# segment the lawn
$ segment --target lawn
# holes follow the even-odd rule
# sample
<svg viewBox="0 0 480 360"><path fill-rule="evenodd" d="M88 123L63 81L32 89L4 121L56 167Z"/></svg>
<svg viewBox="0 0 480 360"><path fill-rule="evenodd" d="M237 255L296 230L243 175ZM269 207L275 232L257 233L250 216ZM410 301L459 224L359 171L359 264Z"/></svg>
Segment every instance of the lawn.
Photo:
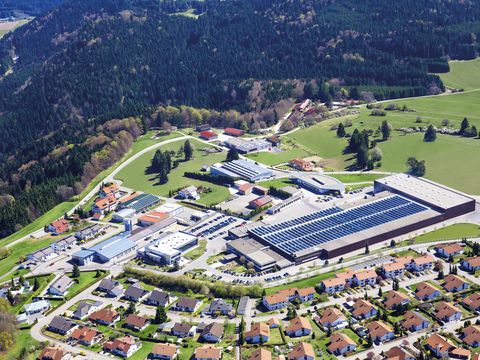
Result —
<svg viewBox="0 0 480 360"><path fill-rule="evenodd" d="M462 224L456 224L452 225L436 230L427 233L419 236L415 238L415 243L423 243L454 239L469 238L476 237L480 237L480 226L473 224L464 223Z"/></svg>
<svg viewBox="0 0 480 360"><path fill-rule="evenodd" d="M161 185L159 184L155 174L149 174L147 170L155 153L156 149L148 152L118 173L116 178L123 181L123 185L133 189L155 194L160 196L167 197L170 192L189 185L202 186L210 188L212 192L203 194L199 202L206 205L216 204L228 198L229 194L228 188L210 183L191 179L184 177L184 172L199 172L202 166L207 164L210 165L225 160L225 153L205 154L201 149L208 146L195 140L191 140L191 144L195 147L194 157L191 161L180 162L177 168L171 170L168 183ZM158 148L164 151L168 150L176 153L184 143L184 141L177 141Z"/></svg>
<svg viewBox="0 0 480 360"><path fill-rule="evenodd" d="M317 275L309 278L303 279L285 284L265 289L267 296L281 290L288 289L294 287L299 288L314 287L318 286L320 282L326 279L335 277L335 273L341 272L346 270L345 269L341 269L337 271L333 271Z"/></svg>
<svg viewBox="0 0 480 360"><path fill-rule="evenodd" d="M297 148L292 148L278 152L272 152L264 151L246 155L250 159L257 162L268 165L274 165L283 164L288 162L293 159L298 158L303 158L312 154L307 151L299 147Z"/></svg>
<svg viewBox="0 0 480 360"><path fill-rule="evenodd" d="M87 272L81 272L79 278L74 279L75 283L69 289L67 294L67 298L70 299L77 295L79 293L91 286L95 283L99 281L109 273L103 273L100 277L96 277L96 271L89 271ZM71 274L68 275L71 277Z"/></svg>
<svg viewBox="0 0 480 360"><path fill-rule="evenodd" d="M264 181L259 183L259 185L260 185L268 189L268 188L272 187L275 188L279 188L287 186L297 186L288 178L281 178L283 179L279 179Z"/></svg>
<svg viewBox="0 0 480 360"><path fill-rule="evenodd" d="M203 254L205 253L207 242L207 240L201 239L203 240L199 240L198 245L197 247L184 254L183 257L188 259L190 260L194 260L198 258Z"/></svg>
<svg viewBox="0 0 480 360"><path fill-rule="evenodd" d="M347 184L350 183L371 182L380 178L384 177L384 175L378 174L372 174L367 172L365 173L343 174L325 174L327 175L337 179L342 182Z"/></svg>

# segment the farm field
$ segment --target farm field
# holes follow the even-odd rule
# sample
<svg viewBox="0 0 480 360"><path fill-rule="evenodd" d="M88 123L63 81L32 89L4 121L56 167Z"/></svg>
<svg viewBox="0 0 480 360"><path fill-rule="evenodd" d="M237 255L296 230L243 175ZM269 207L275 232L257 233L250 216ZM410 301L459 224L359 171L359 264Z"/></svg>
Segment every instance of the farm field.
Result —
<svg viewBox="0 0 480 360"><path fill-rule="evenodd" d="M19 21L5 22L0 23L0 39L8 33L25 24L28 23L29 20L17 20Z"/></svg>
<svg viewBox="0 0 480 360"><path fill-rule="evenodd" d="M208 146L195 140L190 140L195 149L194 155L194 159L186 162L180 162L177 168L170 171L168 184L159 185L155 174L149 174L147 171L156 150L148 152L141 157L136 161L120 171L116 178L123 181L124 186L137 190L154 194L165 197L169 196L169 192L190 185L209 187L213 191L203 194L199 202L206 205L215 204L224 200L229 196L228 188L222 186L191 179L184 177L184 173L190 171L195 172L199 172L202 166L206 164L210 165L224 160L226 155L225 153L204 154L200 149L204 148ZM159 148L163 150L171 150L176 153L184 143L184 141L178 141Z"/></svg>
<svg viewBox="0 0 480 360"><path fill-rule="evenodd" d="M415 243L424 243L444 240L449 239L469 238L474 237L480 237L480 226L473 224L466 223L462 224L456 224L452 225L436 230L427 233L419 236L415 238Z"/></svg>

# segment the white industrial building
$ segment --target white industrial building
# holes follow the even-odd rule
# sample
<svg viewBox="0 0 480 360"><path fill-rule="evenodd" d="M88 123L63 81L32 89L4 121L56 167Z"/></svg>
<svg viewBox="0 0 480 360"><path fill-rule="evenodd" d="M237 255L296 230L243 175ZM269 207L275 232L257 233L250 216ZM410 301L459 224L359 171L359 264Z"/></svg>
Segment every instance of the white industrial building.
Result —
<svg viewBox="0 0 480 360"><path fill-rule="evenodd" d="M172 265L181 258L181 255L198 245L198 237L182 232L177 232L175 233L168 233L162 234L162 236L145 247L138 251L139 256L158 264L167 265Z"/></svg>
<svg viewBox="0 0 480 360"><path fill-rule="evenodd" d="M156 209L156 211L165 213L169 214L170 218L176 216L180 214L184 211L184 207L181 205L174 203L166 203Z"/></svg>

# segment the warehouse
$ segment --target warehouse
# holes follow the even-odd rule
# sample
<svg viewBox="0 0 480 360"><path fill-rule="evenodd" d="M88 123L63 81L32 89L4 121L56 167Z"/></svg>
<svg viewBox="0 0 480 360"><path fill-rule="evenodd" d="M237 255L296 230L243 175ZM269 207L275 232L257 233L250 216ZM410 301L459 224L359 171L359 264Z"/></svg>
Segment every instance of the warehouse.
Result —
<svg viewBox="0 0 480 360"><path fill-rule="evenodd" d="M160 200L157 196L150 194L148 194L144 193L137 196L132 199L121 204L122 208L129 208L134 210L138 213L143 211L153 206L159 204Z"/></svg>
<svg viewBox="0 0 480 360"><path fill-rule="evenodd" d="M124 233L104 241L89 248L84 248L72 255L72 260L80 265L85 265L93 261L101 263L114 262L123 257L136 251L137 247L136 243L126 238L129 233Z"/></svg>
<svg viewBox="0 0 480 360"><path fill-rule="evenodd" d="M236 160L222 164L216 164L210 167L210 171L212 175L223 176L227 176L233 178L242 178L248 181L253 182L271 177L273 175L272 171L266 168L260 166L250 161L244 160Z"/></svg>
<svg viewBox="0 0 480 360"><path fill-rule="evenodd" d="M224 143L228 148L236 150L238 153L245 154L271 149L272 144L265 140L261 139L253 139L247 140L240 138L230 138Z"/></svg>
<svg viewBox="0 0 480 360"><path fill-rule="evenodd" d="M299 186L303 188L316 194L324 194L332 192L337 192L341 194L345 193L345 185L340 181L332 177L323 175L316 175L310 176L304 175L291 177L291 180Z"/></svg>
<svg viewBox="0 0 480 360"><path fill-rule="evenodd" d="M126 220L132 219L135 216L136 212L135 210L128 208L126 208L124 209L114 213L112 216L112 221L117 222L123 222Z"/></svg>
<svg viewBox="0 0 480 360"><path fill-rule="evenodd" d="M157 264L166 265L171 265L180 260L181 255L198 245L198 238L195 236L181 232L177 232L175 233L166 233L156 240L144 248L139 250L138 253L140 257L150 260Z"/></svg>
<svg viewBox="0 0 480 360"><path fill-rule="evenodd" d="M363 248L367 244L375 244L446 220L475 210L475 201L465 195L426 180L408 177L407 175L393 175L375 183L375 195L361 204L353 207L346 206L342 208L336 206L294 219L277 224L259 227L249 230L249 235L258 241L298 264L318 258L330 258L340 256L349 252Z"/></svg>

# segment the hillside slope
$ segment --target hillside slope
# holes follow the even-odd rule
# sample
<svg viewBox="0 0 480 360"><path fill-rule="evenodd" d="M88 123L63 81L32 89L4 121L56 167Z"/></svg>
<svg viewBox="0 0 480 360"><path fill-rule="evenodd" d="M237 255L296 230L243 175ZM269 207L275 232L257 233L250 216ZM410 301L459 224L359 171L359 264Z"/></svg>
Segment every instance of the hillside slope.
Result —
<svg viewBox="0 0 480 360"><path fill-rule="evenodd" d="M325 101L349 92L351 97L360 97L365 89L382 98L422 95L444 89L441 80L430 72L448 71L447 56L462 59L474 58L479 50L474 31L479 31L480 8L471 2L400 0L385 5L384 0L366 0L359 6L357 0L281 0L273 2L254 0L229 1L113 0L67 0L62 6L24 26L0 41L0 72L4 74L0 86L0 191L22 201L4 201L7 205L0 207L0 228L6 235L60 200L57 195L59 186L73 187L85 172L85 167L98 147L86 145L89 138L100 133L106 120L134 115L149 116L152 105L163 104L189 105L223 110L231 108L244 111L266 108L282 98L307 96ZM300 81L315 81L302 87Z"/></svg>

